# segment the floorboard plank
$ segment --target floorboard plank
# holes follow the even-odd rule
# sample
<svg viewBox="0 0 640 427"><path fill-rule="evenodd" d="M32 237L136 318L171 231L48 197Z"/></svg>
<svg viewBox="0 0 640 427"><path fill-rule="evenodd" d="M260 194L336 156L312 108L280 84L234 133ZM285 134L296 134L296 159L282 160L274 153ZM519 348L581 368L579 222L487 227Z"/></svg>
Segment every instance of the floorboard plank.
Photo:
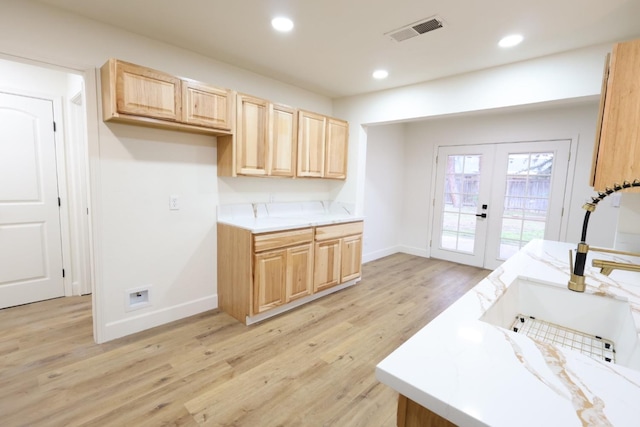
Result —
<svg viewBox="0 0 640 427"><path fill-rule="evenodd" d="M375 365L488 274L487 270L403 254L395 254L364 265L360 283L255 325L246 326L217 309L101 345L92 342L91 296L64 298L0 310L0 411L3 426L115 425L156 426L160 425L197 426L394 426L396 418L396 393L375 379Z"/></svg>

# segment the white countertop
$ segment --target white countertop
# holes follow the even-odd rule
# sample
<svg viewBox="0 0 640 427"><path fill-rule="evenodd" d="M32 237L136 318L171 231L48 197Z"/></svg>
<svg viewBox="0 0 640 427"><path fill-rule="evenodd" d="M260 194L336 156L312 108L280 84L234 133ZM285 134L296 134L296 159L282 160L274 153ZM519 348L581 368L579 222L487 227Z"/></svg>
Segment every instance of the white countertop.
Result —
<svg viewBox="0 0 640 427"><path fill-rule="evenodd" d="M460 426L609 426L640 426L640 371L594 359L571 350L562 349L554 345L536 342L525 336L478 320L519 276L555 284L565 288L569 277L568 251L575 248L575 244L535 240L531 242L376 366L376 376L380 381L423 406ZM640 273L615 271L608 277L600 274L598 269L591 267L591 258L624 260L623 257L590 252L586 273L587 293L628 299L636 330L640 334Z"/></svg>
<svg viewBox="0 0 640 427"><path fill-rule="evenodd" d="M218 212L218 222L249 230L254 233L260 233L349 222L364 220L362 216L354 215L352 207L345 204L334 202L312 201L314 202L299 202L265 203L225 205L220 206Z"/></svg>

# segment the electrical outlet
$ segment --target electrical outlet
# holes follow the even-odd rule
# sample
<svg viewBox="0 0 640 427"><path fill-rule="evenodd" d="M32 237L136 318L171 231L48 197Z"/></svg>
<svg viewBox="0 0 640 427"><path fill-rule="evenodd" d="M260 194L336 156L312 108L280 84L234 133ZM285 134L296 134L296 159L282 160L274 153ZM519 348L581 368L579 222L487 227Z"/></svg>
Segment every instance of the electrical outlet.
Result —
<svg viewBox="0 0 640 427"><path fill-rule="evenodd" d="M125 310L126 312L137 310L151 305L151 286L150 285L138 288L130 289L125 291Z"/></svg>
<svg viewBox="0 0 640 427"><path fill-rule="evenodd" d="M171 195L169 204L170 206L170 210L178 210L180 209L179 198L177 195Z"/></svg>

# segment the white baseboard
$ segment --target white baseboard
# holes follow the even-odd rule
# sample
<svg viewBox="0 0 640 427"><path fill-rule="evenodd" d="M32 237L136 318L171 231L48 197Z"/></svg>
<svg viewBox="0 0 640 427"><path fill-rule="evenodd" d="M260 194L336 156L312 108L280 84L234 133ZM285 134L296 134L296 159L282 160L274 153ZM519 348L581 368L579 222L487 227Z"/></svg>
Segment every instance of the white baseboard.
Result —
<svg viewBox="0 0 640 427"><path fill-rule="evenodd" d="M401 245L392 247L365 254L363 254L362 261L364 263L370 262L384 257L392 255L396 253L405 253L410 255L421 256L419 257L429 258L428 251L425 249Z"/></svg>
<svg viewBox="0 0 640 427"><path fill-rule="evenodd" d="M365 263L379 259L402 251L400 246L392 247L365 254L363 254L362 258L362 262Z"/></svg>
<svg viewBox="0 0 640 427"><path fill-rule="evenodd" d="M418 256L426 258L430 258L430 255L427 249L423 248L414 247L406 246L400 246L400 248L399 252L406 253L406 254Z"/></svg>
<svg viewBox="0 0 640 427"><path fill-rule="evenodd" d="M325 290L299 299L292 302L253 316L246 316L246 325L250 325L272 317L325 296L338 291L354 285L362 279L358 278L352 280Z"/></svg>
<svg viewBox="0 0 640 427"><path fill-rule="evenodd" d="M200 299L153 311L149 311L124 319L108 323L104 326L103 333L104 340L99 343L108 341L178 320L201 313L205 311L212 310L218 307L218 294L212 296L208 296Z"/></svg>

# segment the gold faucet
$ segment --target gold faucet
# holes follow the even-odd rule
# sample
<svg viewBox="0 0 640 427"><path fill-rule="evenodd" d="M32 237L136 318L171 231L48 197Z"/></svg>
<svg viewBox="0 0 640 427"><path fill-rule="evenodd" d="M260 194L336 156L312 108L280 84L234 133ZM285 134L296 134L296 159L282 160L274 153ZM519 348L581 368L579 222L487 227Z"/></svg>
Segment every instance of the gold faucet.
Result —
<svg viewBox="0 0 640 427"><path fill-rule="evenodd" d="M596 206L602 199L615 192L633 187L640 187L640 180L634 178L633 182L624 181L622 185L616 183L613 188L607 187L604 192L599 192L597 197L592 197L592 202L586 203L583 207L586 211L582 228L581 240L577 245L575 265L573 262L573 252L569 250L570 262L572 269L568 284L568 288L573 291L580 292L584 292L586 287L585 283L584 270L586 262L587 254L590 248L586 243L587 228L590 215L595 210ZM593 260L591 265L601 269L602 274L608 275L615 269L634 271L640 272L640 265L603 260ZM640 254L611 250L612 249L593 248L590 250L601 252L621 254L625 255L640 256Z"/></svg>
<svg viewBox="0 0 640 427"><path fill-rule="evenodd" d="M614 269L636 272L640 272L640 264L626 263L607 260L594 259L591 266L596 267L601 269L601 274L608 276ZM636 257L640 257L639 253L628 252L615 250L611 249L597 248L591 248L592 251L624 255L632 256Z"/></svg>

